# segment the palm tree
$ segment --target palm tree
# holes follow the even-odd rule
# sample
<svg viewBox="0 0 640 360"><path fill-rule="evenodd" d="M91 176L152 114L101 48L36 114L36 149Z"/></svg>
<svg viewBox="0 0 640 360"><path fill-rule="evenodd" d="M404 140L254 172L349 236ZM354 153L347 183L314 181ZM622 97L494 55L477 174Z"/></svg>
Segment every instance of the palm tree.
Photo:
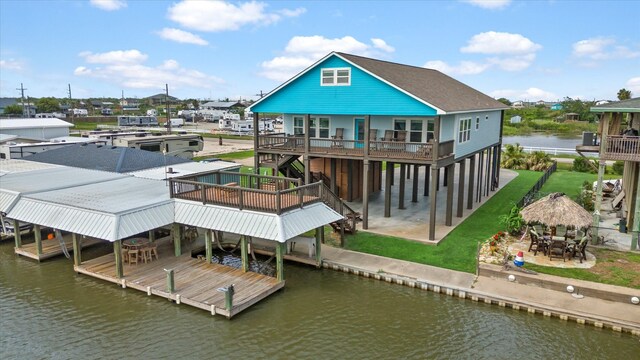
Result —
<svg viewBox="0 0 640 360"><path fill-rule="evenodd" d="M617 96L619 100L626 100L631 98L631 91L624 88L623 88L618 91Z"/></svg>
<svg viewBox="0 0 640 360"><path fill-rule="evenodd" d="M552 164L552 160L550 156L546 153L542 151L534 151L526 157L526 169L534 171L543 171L547 169Z"/></svg>
<svg viewBox="0 0 640 360"><path fill-rule="evenodd" d="M517 142L515 145L511 144L505 144L505 150L502 154L501 167L509 169L525 169L525 155L522 147Z"/></svg>

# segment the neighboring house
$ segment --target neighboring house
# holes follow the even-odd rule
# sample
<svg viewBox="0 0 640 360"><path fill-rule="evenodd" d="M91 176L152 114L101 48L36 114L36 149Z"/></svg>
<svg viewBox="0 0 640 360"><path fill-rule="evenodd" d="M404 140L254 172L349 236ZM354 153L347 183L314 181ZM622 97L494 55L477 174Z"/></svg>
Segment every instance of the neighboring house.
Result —
<svg viewBox="0 0 640 360"><path fill-rule="evenodd" d="M143 99L141 99L149 105L153 106L158 105L165 105L168 101L170 104L174 103L174 104L179 102L180 100L177 98L169 95L168 97L165 93L160 93Z"/></svg>
<svg viewBox="0 0 640 360"><path fill-rule="evenodd" d="M17 135L20 137L35 139L46 140L65 136L69 136L69 128L74 126L73 124L56 118L17 118L13 119L2 119L0 122L0 134Z"/></svg>
<svg viewBox="0 0 640 360"><path fill-rule="evenodd" d="M591 112L600 114L600 120L598 134L601 143L595 146L587 145L580 145L575 148L580 152L598 152L601 160L618 161L624 161L624 170L622 180L622 190L624 194L622 201L622 215L632 232L632 239L631 250L637 249L640 226L640 203L638 199L640 192L640 135L640 97L632 99L607 103L589 108ZM596 201L594 215L593 240L597 239L602 198L602 186L605 167L605 161L600 161ZM629 122L623 127L624 118Z"/></svg>
<svg viewBox="0 0 640 360"><path fill-rule="evenodd" d="M523 108L526 106L525 102L519 100L514 102L513 102L511 107L516 109Z"/></svg>
<svg viewBox="0 0 640 360"><path fill-rule="evenodd" d="M307 183L322 180L345 201L363 201L363 228L368 229L368 195L382 190L382 177L385 170L387 179L393 179L394 164L399 164L402 175L410 165L414 167L413 200L417 201L417 183L424 182L426 196L430 191L429 229L428 239L434 239L436 216L443 209L437 209L436 192L440 187L440 171L444 169L443 184L452 183L457 168L464 173L468 167L469 178L474 179L477 163L478 181L474 186L473 180L458 189L458 199L463 199L467 192L467 208L471 208L474 201L494 190L498 184L503 111L509 107L494 99L456 80L435 70L382 61L338 52L332 52L247 108L254 113L254 123L260 119L260 113L283 113L284 134L260 135L255 138L255 167L271 167L290 176L299 176ZM453 190L451 185L447 191L444 225L452 225ZM390 216L391 200L388 195L385 199L385 218ZM463 201L459 200L456 216L462 217ZM391 181L385 181L385 194L390 194ZM404 181L399 189L404 194ZM405 198L400 197L401 209ZM418 171L421 166L427 169L422 172ZM383 161L388 164L383 171ZM420 180L415 174L423 174Z"/></svg>
<svg viewBox="0 0 640 360"><path fill-rule="evenodd" d="M245 107L241 102L235 101L218 101L214 102L208 102L200 105L200 110L226 110L228 111L235 110L235 111L244 109Z"/></svg>
<svg viewBox="0 0 640 360"><path fill-rule="evenodd" d="M562 104L560 103L556 103L552 105L551 105L550 109L555 111L562 110L563 108Z"/></svg>

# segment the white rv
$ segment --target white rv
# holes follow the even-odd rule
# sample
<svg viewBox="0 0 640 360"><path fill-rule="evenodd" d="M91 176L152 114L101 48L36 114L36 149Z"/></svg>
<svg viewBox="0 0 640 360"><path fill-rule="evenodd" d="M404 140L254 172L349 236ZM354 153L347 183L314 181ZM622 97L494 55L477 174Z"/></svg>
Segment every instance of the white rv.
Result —
<svg viewBox="0 0 640 360"><path fill-rule="evenodd" d="M141 137L146 136L151 134L150 132L141 130L135 131L119 131L108 130L104 131L91 131L82 133L81 137L93 139L103 142L107 145L114 145L113 140L120 137Z"/></svg>
<svg viewBox="0 0 640 360"><path fill-rule="evenodd" d="M0 145L0 159L18 159L42 152L57 149L66 146L76 144L87 143L104 144L106 143L99 139L86 139L75 137L60 137L62 138L51 139L50 141L34 142L14 142L12 141L4 143Z"/></svg>
<svg viewBox="0 0 640 360"><path fill-rule="evenodd" d="M118 126L158 126L158 119L154 116L118 116Z"/></svg>
<svg viewBox="0 0 640 360"><path fill-rule="evenodd" d="M246 133L253 132L253 121L247 121L237 120L231 122L231 131L233 132L242 133Z"/></svg>
<svg viewBox="0 0 640 360"><path fill-rule="evenodd" d="M163 153L167 155L173 155L191 159L195 152L202 151L204 143L202 136L193 134L183 135L153 135L142 137L124 137L113 139L113 145Z"/></svg>

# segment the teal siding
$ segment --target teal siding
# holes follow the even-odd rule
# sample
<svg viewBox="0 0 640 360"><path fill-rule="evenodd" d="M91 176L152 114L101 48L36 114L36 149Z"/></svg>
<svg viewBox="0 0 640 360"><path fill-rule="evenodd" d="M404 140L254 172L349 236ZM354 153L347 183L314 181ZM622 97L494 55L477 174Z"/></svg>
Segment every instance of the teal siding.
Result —
<svg viewBox="0 0 640 360"><path fill-rule="evenodd" d="M453 116L454 120L455 157L459 158L485 148L498 142L500 135L501 111L490 111L488 112L477 112L460 114ZM459 119L472 117L470 140L462 144L458 143ZM477 117L480 117L480 127L476 131L475 124Z"/></svg>
<svg viewBox="0 0 640 360"><path fill-rule="evenodd" d="M347 115L351 114L372 115L390 115L401 116L414 115L431 116L436 114L436 110L414 99L335 56L332 56L316 66L300 77L282 88L250 109L254 112L286 113L293 114L326 114ZM351 67L351 84L347 86L320 86L320 73L322 68L344 68Z"/></svg>

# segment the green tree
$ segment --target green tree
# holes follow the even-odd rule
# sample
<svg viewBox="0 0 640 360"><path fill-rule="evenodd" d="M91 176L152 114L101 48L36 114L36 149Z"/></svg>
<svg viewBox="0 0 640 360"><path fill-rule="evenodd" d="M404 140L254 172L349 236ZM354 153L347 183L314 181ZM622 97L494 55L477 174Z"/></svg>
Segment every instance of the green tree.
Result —
<svg viewBox="0 0 640 360"><path fill-rule="evenodd" d="M58 100L52 97L45 97L39 99L35 102L38 112L43 113L48 113L60 111L60 106Z"/></svg>
<svg viewBox="0 0 640 360"><path fill-rule="evenodd" d="M4 108L4 114L18 115L22 115L23 113L23 107L20 105L16 104L12 104L7 106Z"/></svg>
<svg viewBox="0 0 640 360"><path fill-rule="evenodd" d="M505 150L502 154L501 167L509 169L526 169L525 155L522 147L517 142L515 145L511 144L505 144Z"/></svg>
<svg viewBox="0 0 640 360"><path fill-rule="evenodd" d="M500 98L496 100L508 106L512 106L512 102L509 100L505 98Z"/></svg>
<svg viewBox="0 0 640 360"><path fill-rule="evenodd" d="M617 96L618 100L625 100L630 99L632 95L631 91L624 88L623 88L618 91Z"/></svg>
<svg viewBox="0 0 640 360"><path fill-rule="evenodd" d="M534 151L526 157L525 161L527 170L538 171L543 171L550 167L553 162L549 154L542 151Z"/></svg>
<svg viewBox="0 0 640 360"><path fill-rule="evenodd" d="M582 101L578 99L573 99L569 97L565 97L564 101L562 103L563 109L565 113L578 113L580 120L595 121L595 115L590 112L590 107L595 105L595 101Z"/></svg>

